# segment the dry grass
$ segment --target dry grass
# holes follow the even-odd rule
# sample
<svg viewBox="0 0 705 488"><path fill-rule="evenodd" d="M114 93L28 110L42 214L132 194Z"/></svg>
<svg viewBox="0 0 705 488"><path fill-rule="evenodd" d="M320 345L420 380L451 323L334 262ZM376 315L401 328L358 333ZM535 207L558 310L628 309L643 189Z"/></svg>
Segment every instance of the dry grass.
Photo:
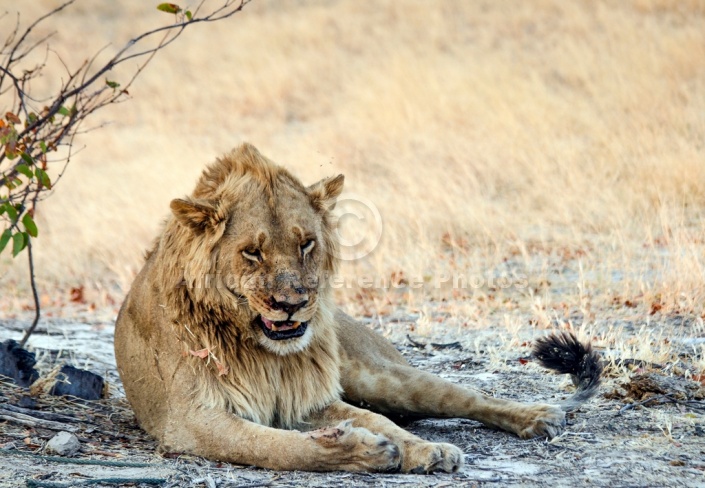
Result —
<svg viewBox="0 0 705 488"><path fill-rule="evenodd" d="M604 1L470 2L446 1L312 2L255 0L242 14L228 22L196 28L158 57L131 92L134 100L105 111L95 123L111 121L111 126L82 136L85 145L56 192L39 213L38 263L43 290L86 284L91 288L118 284L124 292L141 264L141 254L157 231L171 199L189 191L204 164L245 139L275 160L290 167L307 182L338 172L346 173L348 189L373 201L384 219L383 241L367 259L344 264L343 275L426 277L428 283L444 272L486 276L488 271L521 270L529 284L504 303L491 305L492 286L461 293L451 287L397 296L396 302L384 292L341 291L340 299L370 298L377 312L389 303L420 307L429 297L462 299L453 313L479 321L495 311L527 306L551 319L564 308L594 317L595 310L636 305L638 311L702 315L705 301L705 39L705 4L698 1ZM108 42L120 47L130 35L165 20L148 2L121 3L85 0L61 15L52 47L68 64L76 64ZM24 258L12 264L5 254L2 258L3 290L20 296L26 288ZM20 4L25 22L55 3L44 0ZM556 273L566 289L556 290Z"/></svg>

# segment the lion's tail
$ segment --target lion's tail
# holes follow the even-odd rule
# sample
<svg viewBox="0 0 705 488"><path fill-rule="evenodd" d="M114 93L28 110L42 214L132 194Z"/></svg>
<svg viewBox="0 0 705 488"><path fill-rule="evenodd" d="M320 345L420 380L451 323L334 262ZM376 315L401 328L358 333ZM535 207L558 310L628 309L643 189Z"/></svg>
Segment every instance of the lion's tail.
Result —
<svg viewBox="0 0 705 488"><path fill-rule="evenodd" d="M561 408L565 411L571 411L577 408L596 394L600 385L603 368L598 353L594 351L589 343L585 344L579 341L573 333L566 332L552 334L546 337L538 339L535 343L532 354L542 366L562 374L570 374L577 389L573 396L561 402Z"/></svg>

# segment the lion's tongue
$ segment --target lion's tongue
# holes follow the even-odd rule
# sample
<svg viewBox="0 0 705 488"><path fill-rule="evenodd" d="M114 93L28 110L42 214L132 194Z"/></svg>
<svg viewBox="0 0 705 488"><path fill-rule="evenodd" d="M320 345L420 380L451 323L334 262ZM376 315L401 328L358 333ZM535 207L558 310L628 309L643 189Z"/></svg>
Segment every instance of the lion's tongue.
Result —
<svg viewBox="0 0 705 488"><path fill-rule="evenodd" d="M268 329L275 331L279 331L295 329L300 325L300 322L283 321L281 322L274 322L262 316L262 321Z"/></svg>

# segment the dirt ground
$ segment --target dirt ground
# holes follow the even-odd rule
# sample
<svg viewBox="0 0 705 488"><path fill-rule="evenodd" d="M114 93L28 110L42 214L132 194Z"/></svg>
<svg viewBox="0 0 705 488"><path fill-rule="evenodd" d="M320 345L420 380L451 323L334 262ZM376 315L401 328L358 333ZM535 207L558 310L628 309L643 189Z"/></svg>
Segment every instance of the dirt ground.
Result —
<svg viewBox="0 0 705 488"><path fill-rule="evenodd" d="M121 389L112 351L113 323L107 311L102 319L100 313L76 314L76 319L49 319L32 338L31 349L37 353L39 371L45 373L57 363L66 361L104 375L110 384L110 398L93 403L46 396L35 399L37 411L61 413L74 417L82 450L76 457L58 463L43 457L43 446L55 432L40 428L28 428L9 421L0 424L0 486L25 486L28 479L40 483L66 483L66 487L97 478L123 478L161 481L160 486L457 486L609 486L613 487L662 486L703 486L705 482L705 426L702 401L658 402L630 408L632 401L620 386L641 373L654 372L679 379L688 373L691 345L702 338L694 337L670 348L681 351L679 364L653 364L622 356L622 366L615 365L614 352L602 351L610 359L602 394L569 416L566 432L548 443L544 438L525 441L465 419L416 421L406 427L426 439L453 443L465 451L465 467L457 474L424 476L391 474L309 473L283 473L213 462L189 456L157 455L155 443L139 430ZM546 332L529 327L508 333L505 325L494 324L461 333L425 333L419 328L420 316L401 309L383 318L368 319L369 325L389 337L412 364L453 381L498 396L525 401L555 402L568 395L572 387L568 378L546 373L529 359L530 340ZM639 320L597 321L592 333L619 326L625 342L645 333ZM679 330L693 326L685 321L664 318L654 329L671 338L683 335ZM0 340L17 337L27 323L24 317L0 322ZM0 404L17 404L25 392L6 381L0 383ZM427 319L443 319L443 302L426 309ZM74 464L87 460L101 460L119 466Z"/></svg>

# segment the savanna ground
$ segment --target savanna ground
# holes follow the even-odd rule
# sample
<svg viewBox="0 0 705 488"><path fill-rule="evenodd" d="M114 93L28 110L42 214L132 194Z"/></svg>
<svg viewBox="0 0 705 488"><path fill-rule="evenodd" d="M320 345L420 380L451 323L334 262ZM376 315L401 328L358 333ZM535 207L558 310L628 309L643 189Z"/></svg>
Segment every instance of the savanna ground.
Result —
<svg viewBox="0 0 705 488"><path fill-rule="evenodd" d="M705 2L676 0L489 2L353 1L309 2L256 0L232 20L196 28L156 57L131 91L131 101L98 112L93 125L110 124L80 136L81 151L36 217L41 232L34 248L45 320L29 343L47 372L60 357L105 375L111 381L112 397L92 408L40 397L42 408L82 416L83 457L158 463L158 468L114 468L129 475L167 478L173 486L199 484L358 485L702 486L705 481L705 440L701 399L648 405L621 410L634 399L622 389L639 373L651 372L702 385L705 359ZM352 240L382 230L380 242L363 258L343 262L340 272L345 284L335 292L341 306L387 335L416 365L491 394L531 401L551 401L570 394L568 379L545 374L527 358L530 341L555 329L572 329L603 353L608 367L603 394L571 417L566 433L554 441L523 441L465 420L423 421L408 427L426 438L457 443L466 453L467 468L455 476L420 476L280 473L209 463L195 458L159 458L137 429L122 396L111 350L114 316L172 199L190 191L203 165L245 139L308 182L343 172L349 197L378 209L382 221L343 219L341 233ZM150 3L83 1L57 16L50 47L69 65L79 63L107 44L109 50L165 19ZM17 338L31 316L25 256L13 262L6 251L0 259L0 339ZM2 456L0 483L20 486L25 478L53 473L47 481L81 480L74 473L100 477L99 469L39 462L26 456ZM0 444L37 452L51 432L0 424ZM2 4L2 11L19 9L27 22L56 4L52 0ZM48 69L60 78L61 65L51 53ZM52 88L51 75L36 83L38 93ZM3 383L3 402L19 393ZM461 348L434 348L431 343L454 343ZM2 32L15 17L0 18ZM426 346L413 347L406 336Z"/></svg>

